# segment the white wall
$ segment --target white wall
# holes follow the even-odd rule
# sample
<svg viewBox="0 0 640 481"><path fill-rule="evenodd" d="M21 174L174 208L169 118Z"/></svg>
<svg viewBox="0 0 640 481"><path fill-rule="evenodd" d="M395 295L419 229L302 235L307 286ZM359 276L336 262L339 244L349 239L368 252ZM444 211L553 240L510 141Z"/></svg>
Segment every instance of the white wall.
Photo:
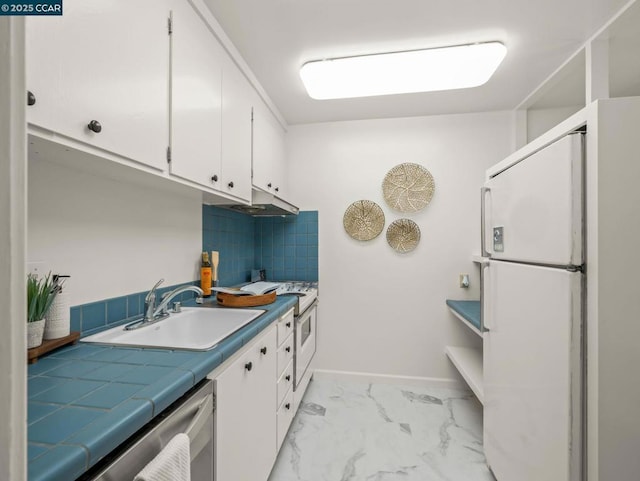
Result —
<svg viewBox="0 0 640 481"><path fill-rule="evenodd" d="M510 153L513 116L507 112L494 113L340 122L291 126L287 138L292 198L303 209L319 209L319 264L320 291L318 368L323 369L421 377L456 378L456 373L444 356L445 345L476 345L481 341L451 315L445 305L445 298L479 298L478 269L470 260L471 254L479 252L479 190L484 180L484 170ZM421 163L434 175L436 192L430 205L420 213L406 215L418 223L423 238L414 252L402 255L392 250L386 241L385 232L372 241L364 243L353 240L345 232L342 224L345 208L358 199L370 199L380 204L385 213L387 224L404 216L387 208L382 195L381 183L389 168L404 162ZM472 289L465 290L458 287L458 273L472 273Z"/></svg>
<svg viewBox="0 0 640 481"><path fill-rule="evenodd" d="M160 277L165 279L164 286L198 279L198 263L202 246L202 202L200 193L186 187L180 195L150 187L97 176L49 161L29 159L28 262L44 261L53 272L72 275L68 284L71 306L150 289Z"/></svg>

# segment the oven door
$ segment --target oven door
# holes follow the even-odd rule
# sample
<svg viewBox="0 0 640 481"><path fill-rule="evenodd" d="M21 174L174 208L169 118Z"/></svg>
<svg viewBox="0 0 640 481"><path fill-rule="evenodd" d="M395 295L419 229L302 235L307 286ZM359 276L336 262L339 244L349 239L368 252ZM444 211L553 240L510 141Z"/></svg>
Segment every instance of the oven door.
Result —
<svg viewBox="0 0 640 481"><path fill-rule="evenodd" d="M305 373L316 351L316 325L317 307L315 303L302 314L296 319L295 342L296 344L295 349L294 390L297 388Z"/></svg>

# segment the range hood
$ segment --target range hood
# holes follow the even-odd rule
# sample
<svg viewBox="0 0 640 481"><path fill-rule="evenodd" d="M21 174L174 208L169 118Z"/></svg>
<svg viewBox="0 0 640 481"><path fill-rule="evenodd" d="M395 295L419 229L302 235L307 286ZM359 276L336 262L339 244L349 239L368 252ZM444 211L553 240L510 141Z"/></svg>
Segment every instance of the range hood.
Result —
<svg viewBox="0 0 640 481"><path fill-rule="evenodd" d="M218 205L220 207L240 212L256 217L298 215L299 211L298 207L270 193L255 189L252 189L252 201L251 205L236 204Z"/></svg>

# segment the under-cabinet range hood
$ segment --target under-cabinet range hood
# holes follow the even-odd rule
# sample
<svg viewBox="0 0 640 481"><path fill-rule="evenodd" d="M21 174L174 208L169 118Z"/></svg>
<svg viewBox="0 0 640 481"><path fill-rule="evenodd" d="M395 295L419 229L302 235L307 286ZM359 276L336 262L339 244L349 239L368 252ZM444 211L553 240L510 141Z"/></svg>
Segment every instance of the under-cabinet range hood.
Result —
<svg viewBox="0 0 640 481"><path fill-rule="evenodd" d="M252 201L251 205L235 204L222 204L217 206L224 208L240 212L257 217L279 216L292 215L298 215L299 211L298 207L270 193L255 189L252 189Z"/></svg>

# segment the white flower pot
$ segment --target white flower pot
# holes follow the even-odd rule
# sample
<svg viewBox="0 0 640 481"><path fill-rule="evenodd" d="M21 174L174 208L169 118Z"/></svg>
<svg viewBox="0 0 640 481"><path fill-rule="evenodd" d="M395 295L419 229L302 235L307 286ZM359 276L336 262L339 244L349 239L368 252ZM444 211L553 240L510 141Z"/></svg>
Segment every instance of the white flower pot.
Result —
<svg viewBox="0 0 640 481"><path fill-rule="evenodd" d="M42 343L45 325L45 319L41 320L27 323L28 331L27 329L28 345L29 349L40 346Z"/></svg>
<svg viewBox="0 0 640 481"><path fill-rule="evenodd" d="M70 335L70 312L67 292L64 291L57 294L46 315L46 323L44 333L44 340L56 339Z"/></svg>

